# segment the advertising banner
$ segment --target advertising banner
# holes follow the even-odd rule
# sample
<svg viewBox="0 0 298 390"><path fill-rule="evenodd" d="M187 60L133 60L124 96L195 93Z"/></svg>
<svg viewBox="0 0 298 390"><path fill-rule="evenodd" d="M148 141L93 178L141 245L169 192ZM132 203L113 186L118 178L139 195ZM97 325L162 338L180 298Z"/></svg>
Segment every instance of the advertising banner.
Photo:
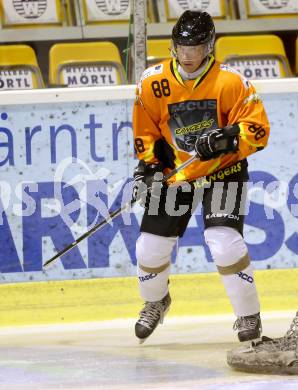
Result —
<svg viewBox="0 0 298 390"><path fill-rule="evenodd" d="M95 64L91 66L81 65L77 65L65 66L62 70L63 84L69 87L87 86L110 85L118 85L117 74L117 70L116 66L112 65L97 65Z"/></svg>
<svg viewBox="0 0 298 390"><path fill-rule="evenodd" d="M37 24L41 23L46 24L51 23L55 23L59 22L58 18L57 7L56 1L42 0L29 0L25 1L15 0L9 1L2 1L2 5L4 12L5 20L5 24L9 25L12 24Z"/></svg>
<svg viewBox="0 0 298 390"><path fill-rule="evenodd" d="M34 84L33 81L33 75L32 70L28 69L6 68L8 69L0 69L0 92L1 90L18 89L32 89Z"/></svg>
<svg viewBox="0 0 298 390"><path fill-rule="evenodd" d="M219 0L168 0L167 4L168 6L169 19L176 19L186 10L201 11L205 11L214 17L220 17L224 16L222 6L222 2Z"/></svg>
<svg viewBox="0 0 298 390"><path fill-rule="evenodd" d="M131 120L133 100L114 100L108 101L14 104L0 107L0 164L1 168L0 189L1 202L0 225L0 282L51 280L135 275L135 242L139 234L139 226L143 211L141 207L137 206L113 220L46 268L42 268L43 263L72 242L108 215L108 211L115 210L130 200L133 169L137 164L133 149L132 126ZM244 235L256 269L298 267L298 261L298 168L297 163L298 137L298 93L261 95L271 122L271 138L267 148L249 157L250 182ZM172 255L172 273L211 272L216 270L204 240L201 210L200 205L192 217L185 235L180 240Z"/></svg>
<svg viewBox="0 0 298 390"><path fill-rule="evenodd" d="M87 14L87 21L93 22L96 21L105 21L109 20L122 21L128 20L130 15L130 4L129 0L86 0L85 3Z"/></svg>
<svg viewBox="0 0 298 390"><path fill-rule="evenodd" d="M293 0L249 0L248 5L249 3L249 15L268 15L293 14L298 13L298 8L297 1Z"/></svg>
<svg viewBox="0 0 298 390"><path fill-rule="evenodd" d="M226 64L230 66L239 72L244 75L245 79L254 80L260 79L260 80L277 78L281 78L280 64L279 60L274 58L270 59L239 59L230 59L226 61L225 60Z"/></svg>

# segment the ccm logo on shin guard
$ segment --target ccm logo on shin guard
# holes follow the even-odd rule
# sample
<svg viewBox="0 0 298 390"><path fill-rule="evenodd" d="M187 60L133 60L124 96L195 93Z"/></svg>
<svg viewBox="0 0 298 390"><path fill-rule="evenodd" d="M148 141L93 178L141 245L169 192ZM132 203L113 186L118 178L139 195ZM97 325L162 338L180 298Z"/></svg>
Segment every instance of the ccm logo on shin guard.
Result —
<svg viewBox="0 0 298 390"><path fill-rule="evenodd" d="M151 273L145 276L140 276L139 278L140 282L144 282L152 279L156 277L158 275L155 273Z"/></svg>
<svg viewBox="0 0 298 390"><path fill-rule="evenodd" d="M250 276L245 273L242 273L241 271L236 274L242 279L250 283L253 283L254 281L254 279Z"/></svg>

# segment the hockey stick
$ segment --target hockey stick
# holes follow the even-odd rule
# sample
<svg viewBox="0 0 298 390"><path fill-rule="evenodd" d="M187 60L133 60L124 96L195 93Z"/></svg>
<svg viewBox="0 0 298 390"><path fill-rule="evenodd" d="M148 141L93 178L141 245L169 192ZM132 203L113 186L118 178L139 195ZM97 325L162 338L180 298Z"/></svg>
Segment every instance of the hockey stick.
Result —
<svg viewBox="0 0 298 390"><path fill-rule="evenodd" d="M105 219L86 232L76 240L44 263L43 267L47 266L58 258L66 253L81 242L81 241L90 236L98 230L104 226L130 207L132 207L138 200L131 200L131 201L126 203L126 204L115 211L110 213L108 218ZM228 126L222 129L224 131L217 136L217 147L224 151L227 146L227 140L229 137L233 137L239 133L239 126ZM198 160L198 156L194 155L189 159L176 168L171 171L166 175L165 175L161 181L163 183L180 171L192 163L193 161ZM150 186L147 191L151 189Z"/></svg>
<svg viewBox="0 0 298 390"><path fill-rule="evenodd" d="M113 212L109 214L109 217L105 219L86 232L76 240L61 251L56 254L51 258L44 263L43 267L45 267L69 251L77 245L83 240L91 235L104 226L130 207L132 207L138 200L133 200L128 202L123 206ZM171 171L166 175L163 178L161 182L166 182L170 178L183 169L189 165L195 160L199 158L195 155L179 166ZM147 191L151 189L149 188Z"/></svg>

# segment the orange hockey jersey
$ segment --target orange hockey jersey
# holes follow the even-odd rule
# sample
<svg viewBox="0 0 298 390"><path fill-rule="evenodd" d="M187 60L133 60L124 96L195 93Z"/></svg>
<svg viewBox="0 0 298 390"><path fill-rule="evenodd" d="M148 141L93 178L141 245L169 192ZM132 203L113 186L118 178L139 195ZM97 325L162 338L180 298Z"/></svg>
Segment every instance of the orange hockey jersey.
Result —
<svg viewBox="0 0 298 390"><path fill-rule="evenodd" d="M240 130L239 152L229 153L208 161L197 160L175 175L170 181L191 181L211 174L234 164L266 146L269 134L269 123L263 105L254 88L244 77L230 67L219 63L211 56L204 72L195 80L183 81L177 69L177 63L175 59L167 60L145 70L137 87L136 96L133 113L133 124L135 149L139 159L144 159L146 163L158 161L154 146L158 140L163 139L169 144L175 168L195 154L194 145L197 136L205 129L215 129L224 127L228 125L239 124Z"/></svg>

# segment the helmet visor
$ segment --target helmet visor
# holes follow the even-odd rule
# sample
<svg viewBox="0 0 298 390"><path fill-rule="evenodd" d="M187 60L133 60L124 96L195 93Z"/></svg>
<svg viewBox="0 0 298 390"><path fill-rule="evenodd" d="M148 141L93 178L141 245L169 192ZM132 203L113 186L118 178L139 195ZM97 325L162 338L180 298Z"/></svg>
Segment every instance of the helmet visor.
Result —
<svg viewBox="0 0 298 390"><path fill-rule="evenodd" d="M177 44L176 46L176 50L178 57L193 59L199 58L205 55L205 45L201 45L189 46L181 45Z"/></svg>

